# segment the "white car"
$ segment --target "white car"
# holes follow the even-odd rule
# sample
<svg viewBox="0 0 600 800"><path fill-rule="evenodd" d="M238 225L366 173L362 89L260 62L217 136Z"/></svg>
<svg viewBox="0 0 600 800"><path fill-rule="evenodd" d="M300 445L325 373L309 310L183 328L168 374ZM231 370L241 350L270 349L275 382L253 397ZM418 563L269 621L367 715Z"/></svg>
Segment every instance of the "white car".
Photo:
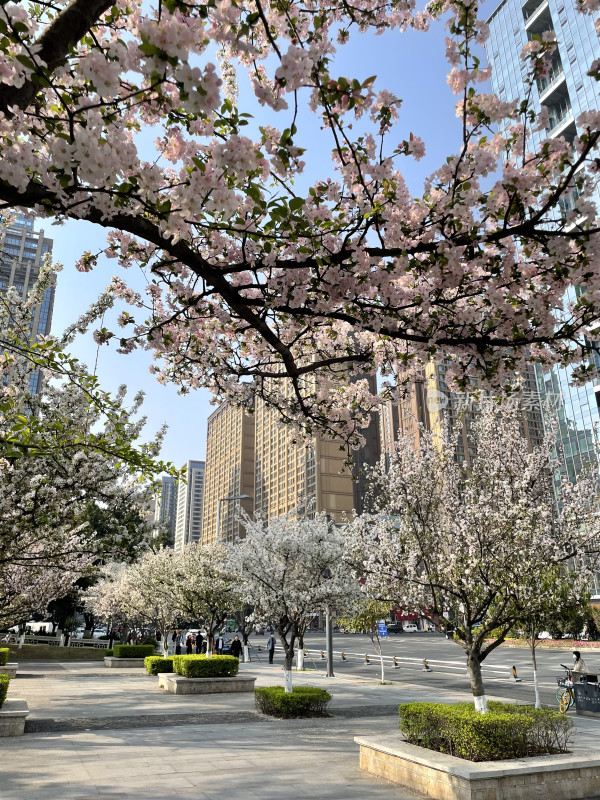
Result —
<svg viewBox="0 0 600 800"><path fill-rule="evenodd" d="M403 628L404 632L416 632L418 631L418 627L415 623L407 622L408 623L403 623Z"/></svg>

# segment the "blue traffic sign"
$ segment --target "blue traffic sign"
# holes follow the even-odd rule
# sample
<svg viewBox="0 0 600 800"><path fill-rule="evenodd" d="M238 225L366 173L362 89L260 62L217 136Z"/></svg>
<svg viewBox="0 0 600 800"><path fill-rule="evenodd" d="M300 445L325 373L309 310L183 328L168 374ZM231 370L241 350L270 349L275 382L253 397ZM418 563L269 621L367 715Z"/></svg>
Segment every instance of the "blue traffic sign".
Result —
<svg viewBox="0 0 600 800"><path fill-rule="evenodd" d="M379 622L378 625L378 636L381 638L389 638L389 636L386 623L384 622Z"/></svg>

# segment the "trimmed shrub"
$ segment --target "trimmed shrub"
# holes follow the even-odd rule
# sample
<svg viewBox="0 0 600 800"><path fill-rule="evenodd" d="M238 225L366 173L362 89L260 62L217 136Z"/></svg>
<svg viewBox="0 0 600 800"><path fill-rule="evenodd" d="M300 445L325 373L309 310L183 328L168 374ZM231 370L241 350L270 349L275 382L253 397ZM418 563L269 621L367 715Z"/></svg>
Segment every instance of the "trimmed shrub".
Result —
<svg viewBox="0 0 600 800"><path fill-rule="evenodd" d="M143 658L154 654L155 650L154 646L150 645L129 645L115 644L113 647L113 653L116 658Z"/></svg>
<svg viewBox="0 0 600 800"><path fill-rule="evenodd" d="M255 688L254 692L256 708L264 714L280 718L319 717L327 716L327 707L332 697L326 690L314 687L306 686L293 687L292 693L286 693L283 686Z"/></svg>
<svg viewBox="0 0 600 800"><path fill-rule="evenodd" d="M473 703L461 703L449 705L429 703L411 703L400 705L399 710L401 718L400 728L409 743L473 761L502 760L568 752L573 726L572 721L564 715L549 709L536 709L532 706L520 706L497 702L488 702L489 714L476 713Z"/></svg>
<svg viewBox="0 0 600 800"><path fill-rule="evenodd" d="M176 655L172 657L173 665L173 672L189 678L220 677L233 677L237 675L239 670L239 659L235 657L224 655L207 658L205 654L195 654L193 655Z"/></svg>
<svg viewBox="0 0 600 800"><path fill-rule="evenodd" d="M156 675L159 673L173 673L173 657L169 657L165 658L160 656L147 656L144 660L144 664L148 675Z"/></svg>
<svg viewBox="0 0 600 800"><path fill-rule="evenodd" d="M0 648L0 666L3 666L7 664L10 652L9 648Z"/></svg>
<svg viewBox="0 0 600 800"><path fill-rule="evenodd" d="M105 657L112 657L114 656L113 649L106 649L105 652Z"/></svg>
<svg viewBox="0 0 600 800"><path fill-rule="evenodd" d="M6 698L8 690L10 679L7 675L0 675L0 708L1 708Z"/></svg>

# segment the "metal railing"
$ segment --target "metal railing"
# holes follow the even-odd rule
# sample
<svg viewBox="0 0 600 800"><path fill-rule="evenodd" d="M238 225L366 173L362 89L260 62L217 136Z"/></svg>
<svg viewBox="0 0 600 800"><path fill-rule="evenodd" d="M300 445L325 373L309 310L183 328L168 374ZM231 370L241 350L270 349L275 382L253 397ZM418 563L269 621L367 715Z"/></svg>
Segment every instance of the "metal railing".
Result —
<svg viewBox="0 0 600 800"><path fill-rule="evenodd" d="M89 647L99 649L107 649L109 646L109 640L85 639L71 638L66 646L69 647ZM60 638L54 637L47 637L25 636L23 642L25 644L44 645L57 647L62 645ZM0 643L4 642L18 644L20 640L19 634L11 634L10 638L4 637Z"/></svg>
<svg viewBox="0 0 600 800"><path fill-rule="evenodd" d="M412 668L425 672L449 672L453 674L466 674L466 665L455 662L417 657L406 657L376 654L372 653L360 653L344 651L333 651L334 660L342 663L347 662L360 662L366 665L379 665L382 659L385 667L396 669L403 667ZM482 663L481 668L491 677L513 681L518 680L515 667L511 665L501 665L489 666ZM310 658L315 663L314 655L318 661L326 661L326 651L321 649L304 648L304 658Z"/></svg>

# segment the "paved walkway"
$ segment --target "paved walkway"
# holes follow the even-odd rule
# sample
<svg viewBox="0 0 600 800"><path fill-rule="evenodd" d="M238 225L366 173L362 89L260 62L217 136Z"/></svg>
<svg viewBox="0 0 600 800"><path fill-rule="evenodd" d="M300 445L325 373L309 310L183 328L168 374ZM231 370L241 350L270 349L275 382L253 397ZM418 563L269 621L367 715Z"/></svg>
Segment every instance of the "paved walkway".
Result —
<svg viewBox="0 0 600 800"><path fill-rule="evenodd" d="M329 687L333 695L331 719L282 721L264 718L254 712L252 695L173 696L157 689L157 680L133 670L120 671L104 670L97 663L23 664L21 673L11 685L10 697L27 699L31 710L30 727L37 730L20 739L0 739L0 799L8 800L223 800L234 797L256 800L290 800L296 797L323 800L417 800L417 795L369 776L358 769L358 749L353 736L392 732L397 726L397 706L401 701L441 699L415 685L403 683L381 686L374 681L342 678L328 679L317 673L294 674L295 683ZM279 665L247 664L241 670L257 676L257 685L270 685L283 682ZM581 745L600 749L600 722L577 718ZM465 694L449 692L442 698L450 702L466 698Z"/></svg>

